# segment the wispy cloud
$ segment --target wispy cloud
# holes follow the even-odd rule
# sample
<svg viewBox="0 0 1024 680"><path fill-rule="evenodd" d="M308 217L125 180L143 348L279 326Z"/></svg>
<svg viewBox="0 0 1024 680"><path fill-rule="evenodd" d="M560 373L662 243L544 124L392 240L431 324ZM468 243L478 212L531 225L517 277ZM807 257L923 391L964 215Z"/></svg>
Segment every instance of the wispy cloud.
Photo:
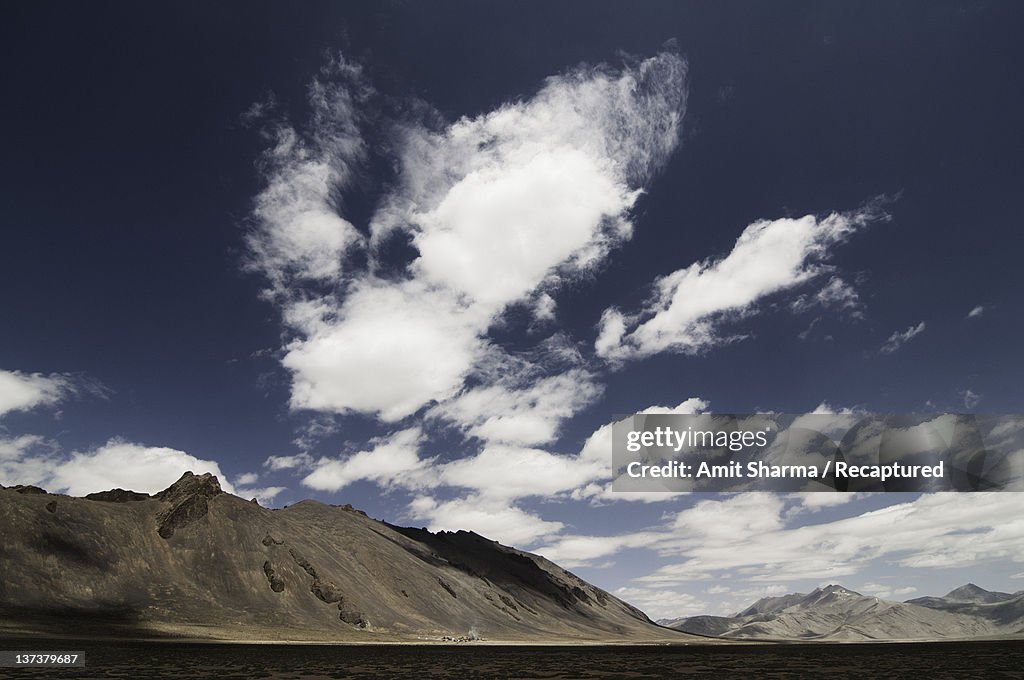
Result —
<svg viewBox="0 0 1024 680"><path fill-rule="evenodd" d="M783 498L776 494L747 493L719 499L704 500L667 518L662 526L635 533L598 537L562 536L538 550L544 555L570 563L583 564L608 558L625 549L642 545L670 562L635 580L642 585L665 588L713 578L732 578L752 583L773 583L790 580L835 580L854 575L883 559L903 568L938 569L975 566L998 560L1016 561L1024 548L1024 521L1005 519L1014 516L1017 501L1012 493L978 493L929 494L849 517L796 526L796 518L809 516L805 513L794 513L788 504L803 501L798 497Z"/></svg>
<svg viewBox="0 0 1024 680"><path fill-rule="evenodd" d="M45 406L53 406L69 397L85 392L104 398L109 391L95 380L69 374L47 374L0 370L0 416L13 411L26 411Z"/></svg>
<svg viewBox="0 0 1024 680"><path fill-rule="evenodd" d="M331 284L341 277L345 252L363 240L359 231L340 214L340 192L352 181L357 165L366 157L366 145L361 131L364 121L364 106L374 92L365 84L360 67L340 57L333 57L308 87L308 99L312 112L308 135L304 134L286 120L271 121L264 133L272 143L261 159L260 168L267 183L256 199L252 215L252 226L247 236L249 252L247 267L263 273L269 285L266 295L295 304L304 297L304 287L310 284ZM249 109L245 117L251 121L263 121L272 114L275 104L271 101Z"/></svg>
<svg viewBox="0 0 1024 680"><path fill-rule="evenodd" d="M858 293L853 286L838 276L832 276L825 285L813 294L799 295L791 304L791 308L796 312L804 312L819 307L834 308L846 314L853 319L860 319L864 317L863 304Z"/></svg>
<svg viewBox="0 0 1024 680"><path fill-rule="evenodd" d="M614 361L666 352L697 354L711 347L739 339L744 336L720 332L725 323L757 312L756 303L769 295L801 285L829 269L824 263L833 247L847 241L851 235L874 221L887 218L877 202L866 208L850 213L833 213L821 219L811 216L755 221L745 229L728 255L720 259L700 261L654 280L652 297L639 312L627 314L616 308L608 308L602 316L595 347L597 354ZM818 294L820 304L857 305L857 296L840 278L834 278Z"/></svg>
<svg viewBox="0 0 1024 680"><path fill-rule="evenodd" d="M911 325L904 332L897 331L892 334L881 347L881 352L887 354L895 352L901 348L906 343L921 333L926 329L926 323L923 321L915 325Z"/></svg>
<svg viewBox="0 0 1024 680"><path fill-rule="evenodd" d="M967 319L981 317L985 311L985 306L978 305L971 309L968 313L966 317Z"/></svg>
<svg viewBox="0 0 1024 680"><path fill-rule="evenodd" d="M964 407L969 410L978 406L982 399L982 395L975 392L969 388L960 393L962 394Z"/></svg>

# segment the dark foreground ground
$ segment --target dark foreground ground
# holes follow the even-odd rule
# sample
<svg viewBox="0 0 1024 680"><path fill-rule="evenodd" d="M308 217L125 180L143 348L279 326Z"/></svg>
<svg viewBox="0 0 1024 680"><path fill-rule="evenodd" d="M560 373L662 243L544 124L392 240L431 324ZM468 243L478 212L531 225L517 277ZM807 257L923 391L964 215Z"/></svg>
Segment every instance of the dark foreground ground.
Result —
<svg viewBox="0 0 1024 680"><path fill-rule="evenodd" d="M455 680L474 678L651 678L674 677L741 678L795 678L818 677L843 678L1024 678L1024 641L881 644L807 644L711 646L594 646L562 647L491 646L471 643L448 646L311 646L156 643L46 642L0 641L0 650L78 650L86 653L87 667L70 669L0 669L0 678L113 678L139 680L154 678L276 679L351 678L448 678Z"/></svg>

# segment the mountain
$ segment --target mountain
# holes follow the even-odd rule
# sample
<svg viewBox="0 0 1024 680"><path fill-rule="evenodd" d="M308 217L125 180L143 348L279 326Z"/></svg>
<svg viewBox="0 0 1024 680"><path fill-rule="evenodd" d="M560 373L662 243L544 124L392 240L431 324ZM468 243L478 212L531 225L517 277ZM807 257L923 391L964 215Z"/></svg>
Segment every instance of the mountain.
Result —
<svg viewBox="0 0 1024 680"><path fill-rule="evenodd" d="M697 616L674 620L669 627L686 632L735 639L789 639L835 641L941 639L1024 634L1024 609L1021 604L1022 594L991 593L972 585L959 588L943 598L921 598L902 603L866 596L838 585L830 585L807 594L799 593L761 599L732 617Z"/></svg>
<svg viewBox="0 0 1024 680"><path fill-rule="evenodd" d="M83 499L51 494L34 487L0 488L0 632L94 634L140 637L160 636L252 640L425 641L446 637L518 641L685 641L690 637L654 625L642 612L541 557L501 545L471 532L435 532L391 526L348 506L332 506L309 500L275 511L223 492L215 476L186 474L171 487L153 496L117 489Z"/></svg>
<svg viewBox="0 0 1024 680"><path fill-rule="evenodd" d="M925 597L908 600L907 603L941 611L970 616L987 621L1002 630L1015 631L1024 631L1024 591L1019 591L1013 594L995 591L987 591L971 583L955 589L943 597Z"/></svg>
<svg viewBox="0 0 1024 680"><path fill-rule="evenodd" d="M951 591L943 597L924 597L907 600L907 603L929 606L940 609L964 604L978 605L999 603L1024 595L1024 591L1013 594L995 591L988 591L972 583L968 583Z"/></svg>

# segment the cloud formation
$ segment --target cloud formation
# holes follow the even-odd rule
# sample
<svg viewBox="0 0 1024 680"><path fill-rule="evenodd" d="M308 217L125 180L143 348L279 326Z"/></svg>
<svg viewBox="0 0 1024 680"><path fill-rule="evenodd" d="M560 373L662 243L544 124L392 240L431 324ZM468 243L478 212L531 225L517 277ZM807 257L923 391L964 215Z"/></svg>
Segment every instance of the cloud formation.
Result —
<svg viewBox="0 0 1024 680"><path fill-rule="evenodd" d="M791 308L796 312L804 312L817 307L835 308L845 313L852 319L862 319L864 315L864 306L859 295L853 286L838 276L833 276L823 287L813 294L800 295L791 303Z"/></svg>
<svg viewBox="0 0 1024 680"><path fill-rule="evenodd" d="M0 441L0 482L6 485L19 484L30 484L75 496L117 488L149 493L161 491L175 482L186 470L199 474L208 472L217 476L223 489L230 493L235 493L235 489L215 461L200 459L180 450L164 447L151 447L114 438L100 446L90 450L61 455L54 443L35 436L24 436Z"/></svg>
<svg viewBox="0 0 1024 680"><path fill-rule="evenodd" d="M1016 502L1013 493L929 493L909 500L906 495L893 497L896 502L887 507L829 521L799 525L796 518L808 516L791 505L822 494L784 497L777 494L749 493L704 500L667 518L661 527L634 533L605 536L562 536L539 550L544 556L577 566L606 559L627 548L646 547L669 562L634 581L648 588L673 588L697 581L728 578L755 584L805 580L834 582L858 573L883 560L908 569L940 569L970 567L1001 560L1020 562L1024 549L1024 520L1012 519Z"/></svg>
<svg viewBox="0 0 1024 680"><path fill-rule="evenodd" d="M916 325L911 325L904 331L895 331L886 341L882 346L880 352L888 354L894 353L902 347L902 346L925 330L926 326L925 322L921 321Z"/></svg>
<svg viewBox="0 0 1024 680"><path fill-rule="evenodd" d="M30 410L37 407L54 405L77 391L77 383L71 376L60 374L27 373L19 371L0 370L0 417L9 412Z"/></svg>
<svg viewBox="0 0 1024 680"><path fill-rule="evenodd" d="M395 423L433 402L444 402L458 394L466 379L497 355L487 333L508 307L539 293L541 315L551 317L555 310L544 292L597 265L611 248L632 234L629 214L643 186L675 149L685 104L685 61L671 52L619 68L583 67L548 79L534 97L506 104L489 113L441 125L396 116L388 127L398 172L394 185L382 195L368 227L369 237L341 217L341 197L365 149L358 132L374 94L355 67L342 64L337 79L320 78L310 92L314 113L308 141L289 127L280 127L265 160L266 188L257 199L250 241L253 266L264 273L294 338L287 344L283 364L292 373L291 407L338 413L365 413ZM410 258L396 273L390 246L397 242L408 246ZM345 269L346 254L357 250L367 259L365 268Z"/></svg>
<svg viewBox="0 0 1024 680"><path fill-rule="evenodd" d="M419 478L431 461L420 459L418 451L422 433L419 427L399 431L387 437L376 440L372 449L358 452L339 460L323 459L314 464L314 469L302 480L302 484L310 488L323 491L336 491L358 480L371 480L383 486L395 485L413 487L420 485Z"/></svg>
<svg viewBox="0 0 1024 680"><path fill-rule="evenodd" d="M700 261L654 280L652 297L640 311L627 314L616 308L609 308L603 313L595 346L598 355L615 361L666 352L697 354L711 347L738 339L743 336L721 334L720 328L725 322L754 313L756 303L769 295L798 286L828 270L825 263L832 249L872 222L886 217L875 205L850 213L833 213L823 218L812 216L757 221L749 225L738 238L731 252L723 258ZM817 294L819 304L857 305L856 295L841 279L835 278Z"/></svg>

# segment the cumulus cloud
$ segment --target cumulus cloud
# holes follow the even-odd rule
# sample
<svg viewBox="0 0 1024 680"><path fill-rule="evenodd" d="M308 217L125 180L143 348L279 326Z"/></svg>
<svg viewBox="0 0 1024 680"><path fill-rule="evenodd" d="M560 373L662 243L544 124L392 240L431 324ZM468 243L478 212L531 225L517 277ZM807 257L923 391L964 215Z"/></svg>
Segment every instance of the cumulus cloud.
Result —
<svg viewBox="0 0 1024 680"><path fill-rule="evenodd" d="M55 490L62 490L74 496L116 488L121 488L148 493L160 492L175 482L186 470L197 474L210 473L218 477L222 488L229 493L235 493L234 485L230 484L217 462L197 458L183 451L166 447L152 447L113 438L105 444L89 451L72 453L70 458L58 464L53 470L50 482Z"/></svg>
<svg viewBox="0 0 1024 680"><path fill-rule="evenodd" d="M254 472L247 473L244 473L235 478L235 484L242 487L251 486L257 483L259 479L259 474Z"/></svg>
<svg viewBox="0 0 1024 680"><path fill-rule="evenodd" d="M0 440L0 481L4 484L34 484L55 492L63 492L76 497L117 487L147 493L154 493L171 486L186 470L200 474L208 472L217 476L223 489L230 493L235 493L235 489L215 461L199 459L183 451L165 447L153 447L111 438L106 444L90 450L61 455L55 444L37 436L23 436L14 439Z"/></svg>
<svg viewBox="0 0 1024 680"><path fill-rule="evenodd" d="M538 449L511 447L497 445L487 447L478 454L445 464L440 470L440 481L446 485L473 489L483 497L512 499L532 496L551 497L577 488L595 479L608 476L609 461L590 455L561 455ZM604 458L610 457L609 449Z"/></svg>
<svg viewBox="0 0 1024 680"><path fill-rule="evenodd" d="M734 340L742 336L720 334L720 328L727 320L740 318L756 311L755 304L769 295L801 285L829 269L824 263L833 248L870 223L886 216L875 205L850 213L833 213L823 218L811 216L758 221L749 225L738 238L731 252L723 258L701 261L655 280L651 298L639 312L628 315L615 308L608 308L601 317L595 349L600 356L616 360L668 352L696 354L716 345ZM821 303L856 305L856 296L841 279L835 278L819 292Z"/></svg>
<svg viewBox="0 0 1024 680"><path fill-rule="evenodd" d="M881 352L888 354L894 353L898 350L906 343L924 331L926 327L925 321L922 321L916 325L911 325L904 332L897 331L892 334L881 347Z"/></svg>
<svg viewBox="0 0 1024 680"><path fill-rule="evenodd" d="M428 415L458 424L467 434L487 442L526 446L549 443L556 438L560 423L594 401L603 391L593 374L586 370L576 368L559 374L530 381L524 386L517 385L518 377L502 377L494 382L470 389L431 410Z"/></svg>
<svg viewBox="0 0 1024 680"><path fill-rule="evenodd" d="M612 463L611 458L613 424L605 424L588 437L578 452L571 454L560 454L537 448L492 444L485 446L480 452L436 467L435 484L471 489L477 498L510 500L534 496L549 498L567 496L575 500L598 502L609 500L639 500L644 495L611 492ZM643 410L644 413L695 413L707 408L707 402L697 398L691 398L674 407L653 406ZM659 494L660 498L643 500L666 500L673 494Z"/></svg>
<svg viewBox="0 0 1024 680"><path fill-rule="evenodd" d="M620 68L584 67L548 79L535 96L503 105L488 113L443 125L400 117L378 126L394 133L385 147L393 152L398 177L383 195L369 225L369 240L340 214L340 199L367 147L358 132L375 96L357 69L341 62L340 77L319 79L312 90L314 115L310 139L301 138L292 126L279 128L264 163L268 185L257 199L250 241L253 266L265 274L293 337L286 347L282 364L293 374L292 407L339 413L367 413L395 423L431 403L452 399L486 358L494 355L487 333L510 305L536 298L539 319L554 316L553 298L533 295L543 283L547 290L598 264L611 248L631 234L629 213L648 178L662 166L676 145L685 103L685 64L676 54L667 53ZM397 239L409 245L410 258L396 270L387 247ZM346 256L357 251L366 259L365 268L345 268Z"/></svg>
<svg viewBox="0 0 1024 680"><path fill-rule="evenodd" d="M405 486L417 486L430 461L421 459L417 452L423 434L419 427L399 431L385 438L378 439L372 449L358 452L341 459L322 458L314 464L314 469L302 481L303 486L322 491L337 491L356 481L369 480L387 486L394 484Z"/></svg>
<svg viewBox="0 0 1024 680"><path fill-rule="evenodd" d="M477 334L486 323L480 314L464 308L451 292L427 287L416 281L397 285L376 281L357 284L340 310L337 320L321 319L309 335L290 344L282 364L293 373L292 406L340 413L357 412L376 414L384 421L394 422L408 416L430 401L441 401L454 395L477 359L484 355L485 342Z"/></svg>

